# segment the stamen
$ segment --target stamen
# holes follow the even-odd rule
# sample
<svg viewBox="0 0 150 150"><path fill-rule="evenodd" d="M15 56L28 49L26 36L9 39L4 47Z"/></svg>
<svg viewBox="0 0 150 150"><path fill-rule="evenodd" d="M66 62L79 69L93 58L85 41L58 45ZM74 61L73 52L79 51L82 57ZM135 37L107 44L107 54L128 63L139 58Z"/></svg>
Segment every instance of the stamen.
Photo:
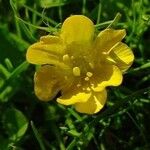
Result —
<svg viewBox="0 0 150 150"><path fill-rule="evenodd" d="M93 75L93 73L92 72L88 72L86 73L87 77L92 77Z"/></svg>
<svg viewBox="0 0 150 150"><path fill-rule="evenodd" d="M74 56L71 56L72 61L74 58Z"/></svg>
<svg viewBox="0 0 150 150"><path fill-rule="evenodd" d="M85 91L86 90L83 86L82 90Z"/></svg>
<svg viewBox="0 0 150 150"><path fill-rule="evenodd" d="M85 77L85 79L84 77L85 81L89 81L89 77Z"/></svg>
<svg viewBox="0 0 150 150"><path fill-rule="evenodd" d="M69 58L70 59L68 54L64 54L66 55L63 55L63 61L67 62L68 60L69 62Z"/></svg>
<svg viewBox="0 0 150 150"><path fill-rule="evenodd" d="M81 84L77 84L77 87L81 87Z"/></svg>
<svg viewBox="0 0 150 150"><path fill-rule="evenodd" d="M65 80L68 80L68 78L69 77L65 76Z"/></svg>
<svg viewBox="0 0 150 150"><path fill-rule="evenodd" d="M94 64L93 63L89 63L89 66L93 69L94 68Z"/></svg>
<svg viewBox="0 0 150 150"><path fill-rule="evenodd" d="M107 52L102 52L102 54L106 55L110 54Z"/></svg>
<svg viewBox="0 0 150 150"><path fill-rule="evenodd" d="M79 67L75 67L74 66L73 71L74 76L80 76L80 68Z"/></svg>
<svg viewBox="0 0 150 150"><path fill-rule="evenodd" d="M91 91L91 90L88 86L86 90L89 92Z"/></svg>
<svg viewBox="0 0 150 150"><path fill-rule="evenodd" d="M95 84L91 83L91 86L94 87L94 85Z"/></svg>

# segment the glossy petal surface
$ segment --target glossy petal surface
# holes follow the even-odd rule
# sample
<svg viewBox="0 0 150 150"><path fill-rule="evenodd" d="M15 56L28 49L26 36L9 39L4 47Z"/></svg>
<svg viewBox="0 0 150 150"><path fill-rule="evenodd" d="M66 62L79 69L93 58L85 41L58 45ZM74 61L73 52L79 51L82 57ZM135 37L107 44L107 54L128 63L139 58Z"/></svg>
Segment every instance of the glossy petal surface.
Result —
<svg viewBox="0 0 150 150"><path fill-rule="evenodd" d="M46 65L44 66L43 66L35 73L34 78L34 88L36 96L41 100L45 101L49 101L50 100L58 93L59 89L57 85L57 78L55 74L54 68L52 66Z"/></svg>
<svg viewBox="0 0 150 150"><path fill-rule="evenodd" d="M118 66L120 69L120 70L125 71L131 66L134 59L134 56L132 50L125 44L121 42L117 43L111 50L109 55L115 62L117 67Z"/></svg>
<svg viewBox="0 0 150 150"><path fill-rule="evenodd" d="M102 71L101 72L97 72L97 76L95 77L94 84L92 87L93 90L96 91L100 91L104 90L107 86L117 86L121 84L122 82L122 74L118 67L117 67L113 65L105 65L102 67Z"/></svg>
<svg viewBox="0 0 150 150"><path fill-rule="evenodd" d="M64 95L59 98L57 98L57 102L62 104L65 105L70 105L80 102L84 102L88 101L91 95L91 93L90 92L76 91L76 89L72 90L69 90L67 93L63 94Z"/></svg>
<svg viewBox="0 0 150 150"><path fill-rule="evenodd" d="M65 43L67 44L71 44L73 42L80 43L87 42L91 42L92 38L93 40L94 32L94 26L92 21L88 18L82 15L75 15L71 16L65 20L62 26L61 31L61 36Z"/></svg>
<svg viewBox="0 0 150 150"><path fill-rule="evenodd" d="M77 103L74 105L76 110L81 113L92 114L99 112L103 107L106 101L107 95L107 94L106 90L101 91L103 92L93 92L91 96L88 100L89 101Z"/></svg>
<svg viewBox="0 0 150 150"><path fill-rule="evenodd" d="M64 51L64 49L63 44L62 44L60 39L58 37L52 36L45 36L40 39L40 42L38 42L30 46L27 51L26 57L28 62L35 64L54 64L56 65L60 64L60 58L62 55Z"/></svg>
<svg viewBox="0 0 150 150"><path fill-rule="evenodd" d="M125 37L126 33L124 29L120 30L108 29L104 29L106 30L101 31L98 35L96 39L96 48L98 51L107 53L115 44L119 42Z"/></svg>

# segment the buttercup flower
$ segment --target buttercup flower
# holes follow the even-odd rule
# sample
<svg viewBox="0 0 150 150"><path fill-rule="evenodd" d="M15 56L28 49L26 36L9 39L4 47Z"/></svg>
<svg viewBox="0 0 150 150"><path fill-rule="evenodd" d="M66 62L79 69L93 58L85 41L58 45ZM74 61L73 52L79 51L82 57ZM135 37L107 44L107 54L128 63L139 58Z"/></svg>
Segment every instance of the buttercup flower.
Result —
<svg viewBox="0 0 150 150"><path fill-rule="evenodd" d="M57 102L64 105L73 105L77 111L82 113L93 114L99 112L103 107L106 101L107 96L106 87L109 86L117 86L121 84L122 80L122 73L128 69L131 65L134 59L134 56L130 48L125 44L120 41L125 37L126 33L124 29L118 30L110 29L106 29L100 32L96 37L95 35L93 22L88 18L82 15L73 15L65 20L63 24L59 35L57 36L49 35L41 37L39 42L32 45L28 48L26 57L28 62L35 64L41 65L40 69L36 71L34 78L34 83L35 93L40 100L47 101L52 100L60 90L61 94L61 97L57 98Z"/></svg>

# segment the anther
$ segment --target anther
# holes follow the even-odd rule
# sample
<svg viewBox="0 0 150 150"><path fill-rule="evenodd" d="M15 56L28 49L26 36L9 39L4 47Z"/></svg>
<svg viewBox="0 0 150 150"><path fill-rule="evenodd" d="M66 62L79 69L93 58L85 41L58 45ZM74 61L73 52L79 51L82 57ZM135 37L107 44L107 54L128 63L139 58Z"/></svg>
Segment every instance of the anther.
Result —
<svg viewBox="0 0 150 150"><path fill-rule="evenodd" d="M89 63L89 66L93 69L94 68L94 64L93 63Z"/></svg>
<svg viewBox="0 0 150 150"><path fill-rule="evenodd" d="M80 76L80 68L79 67L75 67L74 66L73 71L74 76Z"/></svg>
<svg viewBox="0 0 150 150"><path fill-rule="evenodd" d="M63 61L66 61L64 62L69 61L69 55L67 54L65 55L63 55Z"/></svg>
<svg viewBox="0 0 150 150"><path fill-rule="evenodd" d="M88 72L86 73L87 77L92 77L93 75L93 73L92 72Z"/></svg>
<svg viewBox="0 0 150 150"><path fill-rule="evenodd" d="M69 77L65 76L65 80L68 80L68 78Z"/></svg>
<svg viewBox="0 0 150 150"><path fill-rule="evenodd" d="M74 58L74 56L71 56L72 61Z"/></svg>
<svg viewBox="0 0 150 150"><path fill-rule="evenodd" d="M82 90L85 91L87 89L83 87Z"/></svg>
<svg viewBox="0 0 150 150"><path fill-rule="evenodd" d="M77 87L81 87L81 84L77 84Z"/></svg>
<svg viewBox="0 0 150 150"><path fill-rule="evenodd" d="M89 81L89 77L85 77L85 79L84 77L85 81Z"/></svg>
<svg viewBox="0 0 150 150"><path fill-rule="evenodd" d="M91 90L88 86L86 90L90 92Z"/></svg>
<svg viewBox="0 0 150 150"><path fill-rule="evenodd" d="M102 52L102 54L107 55L108 55L108 52Z"/></svg>
<svg viewBox="0 0 150 150"><path fill-rule="evenodd" d="M91 83L91 86L94 87L94 85L95 84Z"/></svg>

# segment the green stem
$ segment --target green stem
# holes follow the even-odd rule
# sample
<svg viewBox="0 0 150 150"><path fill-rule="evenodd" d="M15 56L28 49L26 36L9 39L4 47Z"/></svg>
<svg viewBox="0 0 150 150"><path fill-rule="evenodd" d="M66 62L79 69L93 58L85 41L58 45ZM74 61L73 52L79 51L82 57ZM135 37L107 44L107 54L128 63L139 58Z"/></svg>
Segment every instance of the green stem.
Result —
<svg viewBox="0 0 150 150"><path fill-rule="evenodd" d="M67 150L73 150L73 149L76 144L77 140L78 139L74 138L71 143L70 143L66 149Z"/></svg>
<svg viewBox="0 0 150 150"><path fill-rule="evenodd" d="M25 70L26 70L26 69L29 65L30 64L26 61L25 61L20 65L8 76L7 80L12 80L13 79L18 75Z"/></svg>
<svg viewBox="0 0 150 150"><path fill-rule="evenodd" d="M56 26L58 23L48 17L45 16L31 8L26 5L23 5L24 7L37 15L48 21L53 25Z"/></svg>
<svg viewBox="0 0 150 150"><path fill-rule="evenodd" d="M58 129L55 123L52 124L53 132L55 135L57 139L59 146L60 150L65 150L66 149L60 134Z"/></svg>
<svg viewBox="0 0 150 150"><path fill-rule="evenodd" d="M18 19L19 20L25 24L33 27L38 29L43 30L47 32L50 32L55 31L53 32L57 31L57 29L50 27L43 27L37 26L27 22L20 18L16 16Z"/></svg>
<svg viewBox="0 0 150 150"><path fill-rule="evenodd" d="M117 24L121 17L121 14L119 13L118 12L112 22L107 28L109 28Z"/></svg>
<svg viewBox="0 0 150 150"><path fill-rule="evenodd" d="M78 113L76 113L73 109L69 108L68 109L68 110L70 113L71 114L80 122L83 120Z"/></svg>
<svg viewBox="0 0 150 150"><path fill-rule="evenodd" d="M82 4L83 2L82 7L82 14L85 15L86 11L86 0L83 0Z"/></svg>
<svg viewBox="0 0 150 150"><path fill-rule="evenodd" d="M59 18L60 22L62 22L62 15L63 17L62 13L62 9L61 4L58 8ZM61 0L60 1L61 3Z"/></svg>
<svg viewBox="0 0 150 150"><path fill-rule="evenodd" d="M35 126L32 120L31 122L31 126L34 134L38 142L41 149L42 150L46 150L46 149L43 143L39 133L38 132L38 131Z"/></svg>
<svg viewBox="0 0 150 150"><path fill-rule="evenodd" d="M136 123L135 119L133 118L129 112L126 112L127 114L135 125L141 134L143 138L143 139L145 142L146 144L147 142L147 141L144 134L143 129L141 129L141 128L138 124L140 123Z"/></svg>
<svg viewBox="0 0 150 150"><path fill-rule="evenodd" d="M98 11L97 20L96 24L99 24L100 20L101 13L102 5L100 1L99 0Z"/></svg>
<svg viewBox="0 0 150 150"><path fill-rule="evenodd" d="M108 21L101 23L95 25L95 27L99 29L100 28L102 28L112 23L113 21L114 20L109 20L111 21Z"/></svg>
<svg viewBox="0 0 150 150"><path fill-rule="evenodd" d="M14 4L13 0L10 0L10 5L13 11L15 19L15 23L17 32L17 34L21 39L21 32L18 20L16 17L17 15L17 4Z"/></svg>
<svg viewBox="0 0 150 150"><path fill-rule="evenodd" d="M137 73L135 72L140 71L144 69L150 68L150 62L146 63L143 65L139 67L135 68L134 69L127 72L125 73Z"/></svg>
<svg viewBox="0 0 150 150"><path fill-rule="evenodd" d="M6 65L8 69L8 71L10 71L11 72L14 68L9 58L7 58L4 60Z"/></svg>

